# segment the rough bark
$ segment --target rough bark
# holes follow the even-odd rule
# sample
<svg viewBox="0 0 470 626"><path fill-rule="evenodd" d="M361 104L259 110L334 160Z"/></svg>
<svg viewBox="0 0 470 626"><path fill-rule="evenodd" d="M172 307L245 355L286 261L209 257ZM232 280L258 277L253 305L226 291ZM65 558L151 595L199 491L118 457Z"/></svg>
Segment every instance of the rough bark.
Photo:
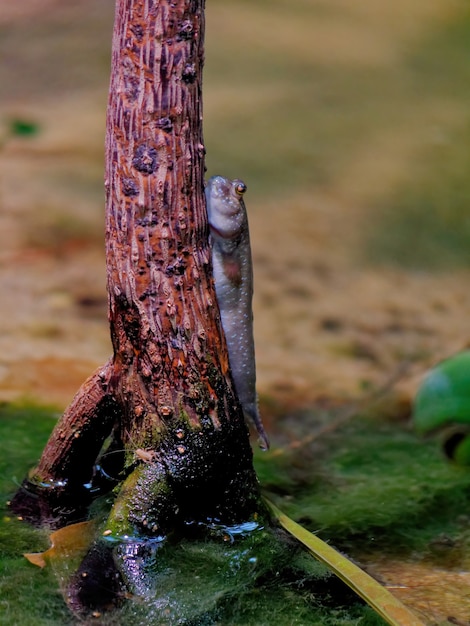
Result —
<svg viewBox="0 0 470 626"><path fill-rule="evenodd" d="M110 530L117 535L131 531L152 536L189 521L213 519L232 524L248 518L260 506L248 434L230 376L227 354L213 284L203 186L204 164L201 87L204 26L204 0L117 0L106 139L106 245L110 328L114 352L112 360L86 381L54 430L39 463L12 502L12 509L33 521L55 520L56 526L81 516L98 484L95 463L106 438L112 434L109 452L123 448L123 470L127 476L109 519Z"/></svg>

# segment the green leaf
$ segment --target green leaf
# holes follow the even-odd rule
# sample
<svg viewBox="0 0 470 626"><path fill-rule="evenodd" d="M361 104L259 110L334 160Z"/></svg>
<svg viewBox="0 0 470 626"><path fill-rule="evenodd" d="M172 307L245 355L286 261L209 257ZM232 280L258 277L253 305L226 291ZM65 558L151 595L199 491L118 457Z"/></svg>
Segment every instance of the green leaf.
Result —
<svg viewBox="0 0 470 626"><path fill-rule="evenodd" d="M470 424L470 351L464 351L439 364L429 372L418 391L414 402L413 415L413 422L417 430L422 434L453 424Z"/></svg>
<svg viewBox="0 0 470 626"><path fill-rule="evenodd" d="M456 464L464 466L470 466L470 437L468 432L454 431L449 434L446 438L443 445L444 451L448 458L452 459Z"/></svg>
<svg viewBox="0 0 470 626"><path fill-rule="evenodd" d="M17 118L10 121L10 131L12 135L17 136L33 136L37 134L39 130L39 125L35 122L29 120Z"/></svg>
<svg viewBox="0 0 470 626"><path fill-rule="evenodd" d="M280 511L271 501L265 499L268 506L282 527L309 549L313 556L326 565L344 582L364 600L387 622L392 626L426 626L422 622L385 588L341 554Z"/></svg>

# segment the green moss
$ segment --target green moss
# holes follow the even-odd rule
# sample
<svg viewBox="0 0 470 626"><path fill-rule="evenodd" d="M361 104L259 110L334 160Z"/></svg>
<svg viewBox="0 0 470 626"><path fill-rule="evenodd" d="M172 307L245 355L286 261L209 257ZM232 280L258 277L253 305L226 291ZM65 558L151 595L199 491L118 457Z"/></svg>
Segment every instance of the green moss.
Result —
<svg viewBox="0 0 470 626"><path fill-rule="evenodd" d="M0 492L1 496L0 511L0 623L5 626L54 626L71 624L72 620L58 589L56 580L51 570L40 570L24 560L23 553L44 550L48 545L46 532L35 530L14 518L6 507L6 503L30 468L36 461L55 423L56 414L51 409L24 404L14 406L0 404Z"/></svg>
<svg viewBox="0 0 470 626"><path fill-rule="evenodd" d="M330 540L337 546L357 554L363 551L384 550L394 554L401 552L426 551L429 543L442 532L458 538L462 529L459 520L462 513L470 510L470 473L447 463L443 457L436 441L421 439L404 426L385 423L376 420L356 419L335 432L288 455L277 456L275 449L261 464L261 474L279 507L311 530L318 531L321 538ZM302 416L302 426L306 433L311 432L308 412ZM276 476L286 474L278 484Z"/></svg>
<svg viewBox="0 0 470 626"><path fill-rule="evenodd" d="M130 602L109 622L133 626L150 622L155 625L182 623L201 626L267 625L274 626L316 624L353 626L361 618L371 620L363 623L379 625L383 623L362 606L360 602L319 564L284 537L267 530L259 529L234 542L187 540L164 544L155 555L154 560L148 558L146 567L139 566L137 560L127 559L124 568L130 589L145 598L145 602Z"/></svg>
<svg viewBox="0 0 470 626"><path fill-rule="evenodd" d="M370 611L331 574L282 533L261 528L241 533L236 529L213 529L206 533L198 526L192 540L171 537L158 545L153 557L145 560L141 577L133 578L125 566L133 561L125 559L120 563L136 598L128 601L118 613L102 616L95 624L120 624L128 626L144 624L178 624L184 618L186 624L203 625L267 624L271 626L293 624L352 625L360 622L379 625L380 621L363 621L372 619ZM51 569L38 570L22 557L23 552L42 551L48 547L47 533L33 529L15 519L4 509L0 525L2 552L0 562L0 623L7 625L64 625L74 623L57 589L65 585L71 573L69 568L58 563ZM12 493L14 486L11 476L17 476L19 481L38 457L55 421L53 411L30 406L4 406L0 408L2 479ZM290 484L295 487L295 479Z"/></svg>
<svg viewBox="0 0 470 626"><path fill-rule="evenodd" d="M187 428L191 428L191 423L190 418L188 414L183 405L182 399L178 408L178 413L177 424L185 425Z"/></svg>
<svg viewBox="0 0 470 626"><path fill-rule="evenodd" d="M140 463L118 489L117 497L105 525L107 534L111 538L117 538L122 536L137 537L141 534L161 534L161 523L166 520L161 511L172 510L172 491L168 484L166 475L162 471L160 467L152 463Z"/></svg>
<svg viewBox="0 0 470 626"><path fill-rule="evenodd" d="M459 559L466 558L470 540L462 514L470 510L470 473L444 462L436 441L423 441L402 424L384 422L377 416L373 419L355 419L320 439L289 452L287 448L266 453L256 453L256 464L261 482L281 508L304 525L353 556L376 550L383 554L422 555L434 560L438 539L447 536L459 549ZM282 533L259 529L240 535L221 529L204 534L199 527L193 540L170 537L156 547L152 557L146 560L139 585L146 581L144 588L133 588L131 573L127 572L135 600L129 600L118 614L103 617L97 624L177 624L175 614L184 616L187 624L201 625L300 624L348 625L381 624L380 620L333 576ZM32 529L13 518L4 507L0 524L0 623L13 626L19 623L47 625L72 623L67 609L58 591L70 571L55 567L58 581L49 569L38 570L21 557L24 552L44 550L48 545L46 533ZM2 487L11 494L23 475L36 460L55 421L53 411L25 406L2 406L0 410L0 450ZM313 411L304 411L293 419L298 440L312 432L317 417Z"/></svg>
<svg viewBox="0 0 470 626"><path fill-rule="evenodd" d="M56 578L51 570L39 570L30 564L25 559L17 557L10 559L1 558L0 565L0 623L4 626L63 626L74 623L58 589Z"/></svg>
<svg viewBox="0 0 470 626"><path fill-rule="evenodd" d="M12 495L21 481L38 459L42 449L59 416L53 409L24 403L14 405L0 404L0 443L2 450L0 457L0 492L6 496Z"/></svg>
<svg viewBox="0 0 470 626"><path fill-rule="evenodd" d="M119 488L119 493L114 503L110 514L105 524L107 533L111 536L116 538L125 535L133 536L135 531L129 520L129 510L130 498L142 473L143 466L139 465L126 479Z"/></svg>

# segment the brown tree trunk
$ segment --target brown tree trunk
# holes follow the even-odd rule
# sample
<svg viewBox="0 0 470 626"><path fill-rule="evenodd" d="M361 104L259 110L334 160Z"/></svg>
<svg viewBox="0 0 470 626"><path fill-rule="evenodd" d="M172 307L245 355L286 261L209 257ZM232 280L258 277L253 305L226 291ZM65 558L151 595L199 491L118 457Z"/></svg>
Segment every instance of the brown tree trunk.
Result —
<svg viewBox="0 0 470 626"><path fill-rule="evenodd" d="M155 535L187 521L215 519L232 524L249 518L260 506L248 434L230 376L227 354L213 285L203 187L204 151L202 136L201 83L203 59L204 0L117 0L106 138L106 243L110 326L114 353L112 360L86 381L54 430L39 463L11 503L13 510L35 522L52 521L57 525L82 517L99 483L95 466L105 439L112 437L102 456L103 463L115 455L123 464L113 470L127 475L109 520L109 530L117 535L130 532Z"/></svg>

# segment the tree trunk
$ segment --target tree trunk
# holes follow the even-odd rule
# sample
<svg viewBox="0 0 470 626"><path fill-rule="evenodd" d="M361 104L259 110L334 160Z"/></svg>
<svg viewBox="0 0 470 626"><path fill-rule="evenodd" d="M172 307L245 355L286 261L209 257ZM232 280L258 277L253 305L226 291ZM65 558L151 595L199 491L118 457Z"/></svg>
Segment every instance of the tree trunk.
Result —
<svg viewBox="0 0 470 626"><path fill-rule="evenodd" d="M226 525L249 519L261 507L247 429L232 381L213 283L204 194L204 149L202 137L201 84L203 58L204 0L117 0L106 139L106 244L110 327L114 353L112 360L86 381L54 430L38 464L10 504L15 512L36 523L48 522L57 525L82 518L93 496L103 491L99 466L124 481L109 519L108 531L116 536L131 533L149 536L165 534L172 528L195 521L218 520Z"/></svg>

